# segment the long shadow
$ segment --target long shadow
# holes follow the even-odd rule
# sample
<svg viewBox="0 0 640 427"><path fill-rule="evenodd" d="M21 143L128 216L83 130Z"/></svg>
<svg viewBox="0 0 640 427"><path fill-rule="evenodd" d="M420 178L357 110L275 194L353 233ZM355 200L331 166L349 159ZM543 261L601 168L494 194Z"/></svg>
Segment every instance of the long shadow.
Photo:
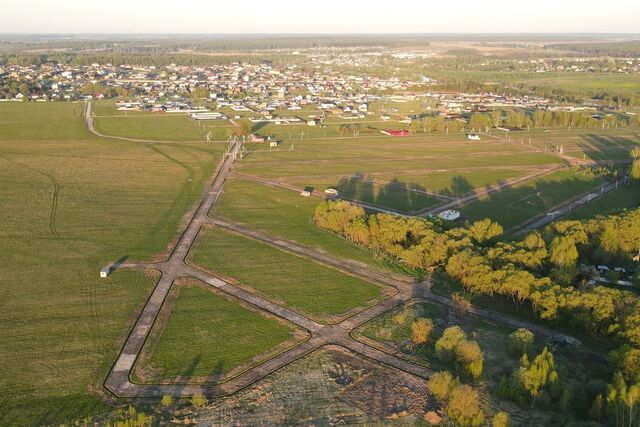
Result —
<svg viewBox="0 0 640 427"><path fill-rule="evenodd" d="M501 224L506 229L516 226L537 215L555 206L571 199L594 188L598 185L597 181L586 181L575 178L570 178L561 180L541 181L518 187L511 187L501 191L497 191L482 199L470 203L461 209L466 219L473 221L489 218Z"/></svg>
<svg viewBox="0 0 640 427"><path fill-rule="evenodd" d="M583 140L576 145L584 154L587 159L594 160L625 160L629 159L629 152L634 148L640 147L640 141L625 137L617 136L608 136L592 133L581 136Z"/></svg>
<svg viewBox="0 0 640 427"><path fill-rule="evenodd" d="M404 212L409 212L418 211L438 203L435 197L419 192L427 190L424 187L416 183L411 183L403 182L396 178L383 185L377 185L372 177L366 176L361 173L357 173L348 178L343 178L333 187L344 197L362 202L398 210Z"/></svg>
<svg viewBox="0 0 640 427"><path fill-rule="evenodd" d="M185 389L188 385L189 381L193 376L193 372L194 373L202 358L200 354L191 360L190 364L179 374L180 382L182 384L181 389Z"/></svg>
<svg viewBox="0 0 640 427"><path fill-rule="evenodd" d="M117 269L125 263L129 257L128 255L124 255L112 264L112 270L116 270Z"/></svg>
<svg viewBox="0 0 640 427"><path fill-rule="evenodd" d="M439 191L439 193L445 196L454 197L459 197L469 193L473 191L474 187L465 176L461 175L455 175L452 179L450 187L443 190Z"/></svg>

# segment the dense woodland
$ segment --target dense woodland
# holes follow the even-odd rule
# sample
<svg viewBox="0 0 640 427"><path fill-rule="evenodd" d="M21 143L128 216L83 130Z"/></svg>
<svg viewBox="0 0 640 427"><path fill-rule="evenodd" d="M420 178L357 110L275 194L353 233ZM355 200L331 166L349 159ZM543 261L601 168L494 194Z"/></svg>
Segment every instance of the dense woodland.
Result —
<svg viewBox="0 0 640 427"><path fill-rule="evenodd" d="M519 240L507 241L500 225L487 219L451 229L439 221L420 218L409 218L385 214L366 214L362 208L343 201L327 200L317 207L314 219L318 226L341 235L353 242L367 247L381 256L391 257L418 271L435 270L440 272L443 280L458 284L467 294L491 297L530 309L543 322L597 339L605 336L608 343L614 343L609 356L619 374L612 381L612 388L637 387L640 382L640 299L634 292L602 286L591 287L587 283L593 272L588 266L598 264L629 267L633 265L632 257L640 252L640 209L583 222L575 221L559 221L541 233L534 232ZM600 395L599 399L609 400L610 416L626 416L627 422L640 422L637 414L630 415L629 409L636 409L640 402L640 393L631 402L619 403L613 391L611 396ZM515 378L505 379L500 392L519 402L529 401L532 397L513 384L520 384ZM544 354L531 361L522 359L522 376L533 365L552 365L552 356ZM556 402L562 397L563 389L553 385L553 379L547 378L550 387L548 397ZM614 408L620 403L620 408L626 415L619 415ZM640 285L637 274L633 280Z"/></svg>
<svg viewBox="0 0 640 427"><path fill-rule="evenodd" d="M610 42L594 43L571 43L551 44L544 47L560 50L566 50L586 55L601 56L632 57L636 57L640 56L640 40L635 40L633 41Z"/></svg>

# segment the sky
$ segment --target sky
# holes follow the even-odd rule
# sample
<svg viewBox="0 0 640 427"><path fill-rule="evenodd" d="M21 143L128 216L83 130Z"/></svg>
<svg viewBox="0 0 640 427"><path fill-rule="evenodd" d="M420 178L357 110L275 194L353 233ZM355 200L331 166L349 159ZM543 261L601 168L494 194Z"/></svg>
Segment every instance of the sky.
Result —
<svg viewBox="0 0 640 427"><path fill-rule="evenodd" d="M526 33L640 33L640 0L541 0L531 1L507 0L458 0L454 1L410 0L401 1L357 0L323 0L318 2L299 0L107 0L0 0L0 33L191 33L200 34L251 33Z"/></svg>

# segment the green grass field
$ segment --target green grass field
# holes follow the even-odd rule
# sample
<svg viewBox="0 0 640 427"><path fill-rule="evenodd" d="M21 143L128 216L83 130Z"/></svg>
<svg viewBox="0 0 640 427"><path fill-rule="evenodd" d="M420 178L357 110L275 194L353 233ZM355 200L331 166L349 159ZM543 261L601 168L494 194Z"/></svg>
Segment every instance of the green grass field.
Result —
<svg viewBox="0 0 640 427"><path fill-rule="evenodd" d="M0 232L0 300L3 308L0 314L0 364L4 369L0 381L0 424L53 424L100 411L105 407L90 391L99 389L129 327L128 323L155 282L137 273L117 272L107 279L98 279L98 272L105 264L125 256L132 260L147 260L164 251L167 244L176 234L180 220L199 197L225 147L212 144L152 145L96 138L85 133L79 104L64 103L0 105L0 161L0 216L3 226ZM37 117L38 127L33 126L32 116Z"/></svg>
<svg viewBox="0 0 640 427"><path fill-rule="evenodd" d="M184 114L163 113L159 113L154 115L134 115L111 117L113 116L99 116L94 119L96 130L105 135L126 137L149 140L168 141L203 141L205 138L205 133L196 122Z"/></svg>
<svg viewBox="0 0 640 427"><path fill-rule="evenodd" d="M416 173L427 171L455 170L461 168L466 169L474 167L491 167L498 164L502 167L517 166L530 166L534 167L559 163L560 159L550 154L533 152L517 143L492 140L469 142L464 135L421 135L401 138L381 137L370 137L321 140L287 141L281 144L275 151L264 145L254 145L239 167L242 172L268 177L309 179L315 176L351 176L355 174L378 174L393 177L396 172L398 178L409 171Z"/></svg>
<svg viewBox="0 0 640 427"><path fill-rule="evenodd" d="M526 144L531 138L531 145L540 149L552 150L557 146L562 146L565 155L582 160L625 160L629 159L629 152L634 148L640 146L640 133L637 129L614 128L610 129L555 129L545 133L541 130L535 130L531 132L516 132L511 135L512 140L524 140Z"/></svg>
<svg viewBox="0 0 640 427"><path fill-rule="evenodd" d="M240 284L251 288L268 298L322 321L330 321L356 308L365 306L382 296L382 288L378 286L324 266L313 261L290 254L266 244L216 228L208 230L201 234L193 251L193 263L237 280Z"/></svg>
<svg viewBox="0 0 640 427"><path fill-rule="evenodd" d="M433 207L443 202L443 199L422 193L423 187L416 184L404 182L398 179L393 179L383 184L375 182L374 178L361 176L354 176L337 179L308 181L296 180L295 185L301 187L312 187L314 191L322 194L326 188L332 188L339 191L340 196L357 201L394 209L400 212L411 214L427 208ZM419 191L411 191L415 189Z"/></svg>
<svg viewBox="0 0 640 427"><path fill-rule="evenodd" d="M218 377L228 373L239 366L246 364L256 357L293 339L294 335L293 329L275 319L259 314L216 292L197 285L191 284L177 286L175 299L169 312L170 317L160 333L159 339L152 352L148 367L159 380L178 377L187 378L193 381L194 377ZM149 339L144 351L148 351Z"/></svg>
<svg viewBox="0 0 640 427"><path fill-rule="evenodd" d="M624 209L635 209L640 207L640 189L638 185L632 185L623 187L596 200L576 210L570 215L565 218L570 219L583 220L595 218L599 215L605 216L616 213Z"/></svg>
<svg viewBox="0 0 640 427"><path fill-rule="evenodd" d="M222 195L210 213L245 224L252 228L286 239L296 241L304 245L322 250L331 255L338 258L348 258L371 266L382 267L382 263L376 260L371 252L366 251L335 235L319 228L313 223L313 215L320 201L315 198L303 198L298 194L287 189L275 188L240 179L235 178L227 180Z"/></svg>
<svg viewBox="0 0 640 427"><path fill-rule="evenodd" d="M486 218L490 218L508 229L521 223L532 217L574 197L586 192L602 183L602 179L576 174L570 171L562 170L551 174L499 192L465 206L461 210L464 217L470 221L480 220Z"/></svg>

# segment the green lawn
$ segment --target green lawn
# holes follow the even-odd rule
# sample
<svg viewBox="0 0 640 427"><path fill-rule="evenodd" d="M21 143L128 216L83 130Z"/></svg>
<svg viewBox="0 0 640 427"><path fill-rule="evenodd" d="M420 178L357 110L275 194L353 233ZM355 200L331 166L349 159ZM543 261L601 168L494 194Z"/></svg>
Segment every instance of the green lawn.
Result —
<svg viewBox="0 0 640 427"><path fill-rule="evenodd" d="M463 207L461 211L465 218L472 221L489 218L500 223L506 228L515 226L538 214L574 197L586 192L603 182L602 179L576 174L570 171L563 170L505 190L497 193Z"/></svg>
<svg viewBox="0 0 640 427"><path fill-rule="evenodd" d="M300 187L309 186L322 193L326 188L333 188L339 190L341 195L357 200L375 204L405 212L411 212L435 206L446 200L419 192L426 191L446 196L461 196L476 189L499 184L511 179L533 172L529 167L519 168L503 168L496 165L495 169L490 167L434 171L423 173L369 175L357 174L350 176L340 176L302 179L298 178L286 180Z"/></svg>
<svg viewBox="0 0 640 427"><path fill-rule="evenodd" d="M346 177L327 180L299 181L294 183L301 188L309 186L313 188L315 192L323 193L326 188L333 188L339 191L340 196L361 202L368 203L392 209L404 213L412 213L432 207L444 202L445 200L416 191L411 189L424 190L421 186L407 183L399 179L393 179L385 184L378 184L371 177L357 176L354 177Z"/></svg>
<svg viewBox="0 0 640 427"><path fill-rule="evenodd" d="M293 330L279 321L248 309L211 290L198 286L177 286L177 297L171 308L169 318L152 353L149 363L151 369L158 372L157 376L161 378L184 377L207 377L224 375L239 366L245 364L261 354L291 340L294 335Z"/></svg>
<svg viewBox="0 0 640 427"><path fill-rule="evenodd" d="M580 220L591 219L599 215L609 215L624 209L634 209L640 207L640 187L637 185L623 186L617 190L602 197L574 211L567 219L573 219Z"/></svg>
<svg viewBox="0 0 640 427"><path fill-rule="evenodd" d="M410 171L420 173L425 170L455 172L455 169L499 166L504 167L515 167L549 165L560 163L560 159L550 154L533 152L521 144L488 139L478 142L468 141L465 135L421 134L416 136L401 138L379 137L366 137L325 140L288 141L279 145L277 149L270 150L268 146L257 144L250 148L250 152L237 167L243 172L268 177L309 179L315 176L335 175L342 176L377 174L399 178Z"/></svg>
<svg viewBox="0 0 640 427"><path fill-rule="evenodd" d="M193 262L206 268L237 280L240 284L250 287L266 297L320 320L329 321L346 313L355 308L365 306L382 296L382 288L378 286L322 265L308 259L301 258L263 243L216 228L205 231L198 239L193 255Z"/></svg>
<svg viewBox="0 0 640 427"><path fill-rule="evenodd" d="M26 102L16 103L0 103L0 141L23 140L33 139L38 140L87 139L87 134L83 120L85 103L61 103L57 102L39 103Z"/></svg>
<svg viewBox="0 0 640 427"><path fill-rule="evenodd" d="M78 105L69 103L17 104L1 105L0 144L0 217L3 225L0 231L0 300L3 306L0 315L0 366L4 367L0 380L0 424L53 424L100 411L104 405L88 390L99 389L119 350L118 343L129 333L127 323L141 306L154 281L137 273L117 272L107 279L98 279L98 270L109 262L128 256L130 260L146 260L165 250L167 244L176 234L180 220L199 197L224 148L213 144L152 145L100 139L85 133ZM29 121L32 114L46 114L50 111L57 120L43 120L36 129Z"/></svg>
<svg viewBox="0 0 640 427"><path fill-rule="evenodd" d="M240 179L233 178L226 182L222 195L212 210L212 214L240 222L254 228L289 240L293 240L310 247L320 249L337 258L349 258L372 266L383 267L382 262L376 260L372 253L360 248L341 238L317 227L313 222L313 214L321 200L314 198L305 198L296 193L286 189L275 188Z"/></svg>
<svg viewBox="0 0 640 427"><path fill-rule="evenodd" d="M204 141L205 137L205 133L197 122L190 118L186 114L178 113L158 113L154 114L139 114L115 117L111 116L95 117L94 122L97 131L108 136L118 136L149 140L172 141Z"/></svg>

